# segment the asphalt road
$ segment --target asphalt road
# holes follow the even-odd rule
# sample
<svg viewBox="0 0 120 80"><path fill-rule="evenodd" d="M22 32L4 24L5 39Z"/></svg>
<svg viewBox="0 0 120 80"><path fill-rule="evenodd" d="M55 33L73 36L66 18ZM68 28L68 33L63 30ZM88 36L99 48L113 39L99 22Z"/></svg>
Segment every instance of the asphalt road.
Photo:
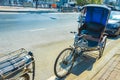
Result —
<svg viewBox="0 0 120 80"><path fill-rule="evenodd" d="M40 44L44 44L49 43L54 41L58 41L69 38L68 34L72 29L73 31L77 29L77 19L79 14L77 13L44 13L38 14L32 13L34 14L28 13L0 13L0 49L1 53L4 52L2 53L10 52L14 50L18 49L22 47L25 48L29 48L35 45ZM60 36L58 37L56 39L56 36Z"/></svg>
<svg viewBox="0 0 120 80"><path fill-rule="evenodd" d="M58 45L62 45L61 44L57 44L57 45L58 47L59 48L55 47L56 42L68 40L68 41L74 38L72 34L70 34L70 31L77 31L78 23L77 24L78 13L46 13L42 14L20 13L0 13L0 53L6 54L13 51L17 50L21 48L24 48L29 51L29 50L33 52L35 56L36 64L36 79L34 80L45 80L51 76L52 74L53 76L53 65L56 57L59 51L57 52L50 52L50 50L52 51L56 49L57 50L59 50L60 46L58 46ZM44 45L49 45L49 47L47 46ZM64 44L63 43L62 46L64 46ZM71 44L67 45L68 46Z"/></svg>

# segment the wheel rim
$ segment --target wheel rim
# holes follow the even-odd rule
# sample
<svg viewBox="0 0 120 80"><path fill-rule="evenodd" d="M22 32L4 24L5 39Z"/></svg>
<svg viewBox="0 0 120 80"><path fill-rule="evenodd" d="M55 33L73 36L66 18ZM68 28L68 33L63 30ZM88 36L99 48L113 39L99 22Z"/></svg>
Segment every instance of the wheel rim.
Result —
<svg viewBox="0 0 120 80"><path fill-rule="evenodd" d="M60 77L61 78L67 75L71 69L73 65L73 57L72 50L68 49L64 51L63 51L61 55L59 57L56 64L56 73L57 77Z"/></svg>

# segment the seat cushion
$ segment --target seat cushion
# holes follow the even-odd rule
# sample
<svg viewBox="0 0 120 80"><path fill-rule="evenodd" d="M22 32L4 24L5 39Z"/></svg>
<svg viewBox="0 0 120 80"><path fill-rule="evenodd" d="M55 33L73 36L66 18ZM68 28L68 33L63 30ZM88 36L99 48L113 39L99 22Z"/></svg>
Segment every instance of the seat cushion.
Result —
<svg viewBox="0 0 120 80"><path fill-rule="evenodd" d="M82 30L81 33L81 34L85 34L90 35L95 38L100 38L100 33L98 32L94 32L86 30ZM97 41L88 40L87 38L88 43L88 47L95 47L99 44L98 43Z"/></svg>
<svg viewBox="0 0 120 80"><path fill-rule="evenodd" d="M98 42L90 40L86 40L88 41L88 47L97 47L98 46Z"/></svg>
<svg viewBox="0 0 120 80"><path fill-rule="evenodd" d="M101 34L100 32L95 32L88 30L83 30L82 29L81 34L85 34L90 35L95 38L100 38Z"/></svg>
<svg viewBox="0 0 120 80"><path fill-rule="evenodd" d="M88 22L90 23L86 23L86 30L92 31L95 32L102 32L104 28L105 27L101 24L100 24L93 22Z"/></svg>

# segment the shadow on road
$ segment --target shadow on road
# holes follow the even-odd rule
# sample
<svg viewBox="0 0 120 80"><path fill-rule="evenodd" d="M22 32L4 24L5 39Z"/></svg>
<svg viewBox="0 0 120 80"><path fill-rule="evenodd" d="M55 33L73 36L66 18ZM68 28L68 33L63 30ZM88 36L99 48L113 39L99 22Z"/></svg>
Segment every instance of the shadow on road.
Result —
<svg viewBox="0 0 120 80"><path fill-rule="evenodd" d="M91 70L93 66L93 65L96 61L96 58L95 57L91 57L90 55L85 54L84 56L80 57L78 57L73 68L72 69L70 74L72 74L78 76L83 72L87 70ZM66 77L61 79L57 78L54 80L64 80L68 77L70 76L66 76Z"/></svg>
<svg viewBox="0 0 120 80"><path fill-rule="evenodd" d="M116 40L120 38L120 36L108 36L108 39Z"/></svg>
<svg viewBox="0 0 120 80"><path fill-rule="evenodd" d="M77 76L79 75L86 70L91 70L94 63L95 63L96 60L97 59L88 55L85 55L82 61L81 62L79 61L80 59L79 57L77 61L79 63L75 65L72 70L71 73Z"/></svg>

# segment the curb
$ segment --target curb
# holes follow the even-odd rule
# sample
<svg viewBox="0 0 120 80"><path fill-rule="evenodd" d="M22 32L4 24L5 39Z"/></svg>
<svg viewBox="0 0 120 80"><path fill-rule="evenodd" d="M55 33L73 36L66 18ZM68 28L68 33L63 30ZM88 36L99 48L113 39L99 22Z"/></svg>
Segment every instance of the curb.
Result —
<svg viewBox="0 0 120 80"><path fill-rule="evenodd" d="M13 13L11 12L23 13L55 13L57 11L12 11L0 10L0 12L10 12Z"/></svg>

